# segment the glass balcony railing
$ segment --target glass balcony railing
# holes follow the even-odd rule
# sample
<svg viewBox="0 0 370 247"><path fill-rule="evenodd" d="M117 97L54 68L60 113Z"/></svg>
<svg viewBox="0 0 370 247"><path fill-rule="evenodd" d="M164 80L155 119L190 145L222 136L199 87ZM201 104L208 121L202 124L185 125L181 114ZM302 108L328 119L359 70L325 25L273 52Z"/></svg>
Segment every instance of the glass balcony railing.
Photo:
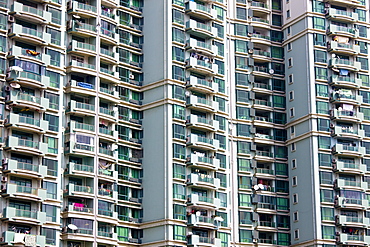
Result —
<svg viewBox="0 0 370 247"><path fill-rule="evenodd" d="M114 111L103 107L99 107L99 111L100 113L112 116L114 116Z"/></svg>
<svg viewBox="0 0 370 247"><path fill-rule="evenodd" d="M252 34L252 37L257 38L263 39L270 40L270 37L265 35L257 34L253 33L255 34Z"/></svg>
<svg viewBox="0 0 370 247"><path fill-rule="evenodd" d="M270 90L271 89L270 85L265 83L260 83L256 82L252 85L256 88L260 88Z"/></svg>
<svg viewBox="0 0 370 247"><path fill-rule="evenodd" d="M71 60L70 65L79 66L77 67L82 67L90 69L94 69L93 70L95 69L95 65L81 62L76 61L72 61Z"/></svg>
<svg viewBox="0 0 370 247"><path fill-rule="evenodd" d="M18 77L23 78L31 79L32 80L41 81L41 76L40 74L30 73L32 72L28 72L22 71L24 72L20 72Z"/></svg>
<svg viewBox="0 0 370 247"><path fill-rule="evenodd" d="M16 185L16 192L21 193L25 193L35 195L39 194L38 193L38 189L36 188L26 186Z"/></svg>
<svg viewBox="0 0 370 247"><path fill-rule="evenodd" d="M94 150L94 146L87 145L78 143L75 144L75 149L77 149L87 151L93 152Z"/></svg>
<svg viewBox="0 0 370 247"><path fill-rule="evenodd" d="M111 130L104 128L99 127L99 133L113 136L113 130Z"/></svg>
<svg viewBox="0 0 370 247"><path fill-rule="evenodd" d="M252 17L252 21L265 23L268 24L269 24L269 21L266 19L261 18L257 17Z"/></svg>
<svg viewBox="0 0 370 247"><path fill-rule="evenodd" d="M114 76L114 71L111 70L106 68L100 68L100 72L101 72Z"/></svg>
<svg viewBox="0 0 370 247"><path fill-rule="evenodd" d="M259 66L254 66L254 71L262 72L267 73L268 73L268 68L267 67Z"/></svg>
<svg viewBox="0 0 370 247"><path fill-rule="evenodd" d="M74 0L74 4L77 4L76 8L77 7L78 9L82 9L88 11L90 11L96 13L96 7L91 5L86 4L75 1Z"/></svg>
<svg viewBox="0 0 370 247"><path fill-rule="evenodd" d="M74 164L74 169L77 171L81 171L93 173L94 171L94 167L89 165L78 164Z"/></svg>
<svg viewBox="0 0 370 247"><path fill-rule="evenodd" d="M77 192L92 193L91 187L89 186L78 185L74 185L74 191Z"/></svg>
<svg viewBox="0 0 370 247"><path fill-rule="evenodd" d="M107 49L101 48L100 51L101 54L106 55L112 57L114 57L115 54L116 53Z"/></svg>
<svg viewBox="0 0 370 247"><path fill-rule="evenodd" d="M256 7L264 8L268 8L268 5L266 3L258 2L253 1L251 4L251 6Z"/></svg>
<svg viewBox="0 0 370 247"><path fill-rule="evenodd" d="M254 104L267 106L271 106L272 105L270 101L265 100L255 99L254 102Z"/></svg>
<svg viewBox="0 0 370 247"><path fill-rule="evenodd" d="M43 37L43 33L31 28L23 27L22 28L22 33L38 37L38 38L42 38Z"/></svg>
<svg viewBox="0 0 370 247"><path fill-rule="evenodd" d="M94 131L94 125L84 123L74 122L76 130L77 129L83 130Z"/></svg>
<svg viewBox="0 0 370 247"><path fill-rule="evenodd" d="M257 150L256 153L256 155L261 156L269 157L273 157L273 156L272 152L268 151L261 151Z"/></svg>
<svg viewBox="0 0 370 247"><path fill-rule="evenodd" d="M36 118L21 116L19 116L19 122L22 123L28 124L36 126L40 126L40 120L34 119Z"/></svg>
<svg viewBox="0 0 370 247"><path fill-rule="evenodd" d="M85 49L89 50L94 51L96 50L96 46L92 44L81 42L76 42L78 48Z"/></svg>
<svg viewBox="0 0 370 247"><path fill-rule="evenodd" d="M256 168L256 172L259 173L272 175L274 174L274 170L263 168Z"/></svg>
<svg viewBox="0 0 370 247"><path fill-rule="evenodd" d="M28 163L21 162L17 162L16 164L16 168L22 170L26 170L30 171L37 172L39 171L39 167L41 166L37 165L36 165Z"/></svg>
<svg viewBox="0 0 370 247"><path fill-rule="evenodd" d="M38 149L39 147L39 142L33 141L32 140L18 139L18 145L21 146L31 148Z"/></svg>
<svg viewBox="0 0 370 247"><path fill-rule="evenodd" d="M99 147L99 153L101 154L110 155L108 156L113 156L113 151L109 149L105 148Z"/></svg>

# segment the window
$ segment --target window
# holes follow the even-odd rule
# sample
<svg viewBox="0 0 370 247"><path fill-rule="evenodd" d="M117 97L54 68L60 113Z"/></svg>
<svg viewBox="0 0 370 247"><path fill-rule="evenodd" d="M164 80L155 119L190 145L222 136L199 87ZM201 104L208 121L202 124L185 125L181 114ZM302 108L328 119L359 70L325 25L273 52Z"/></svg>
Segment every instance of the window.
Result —
<svg viewBox="0 0 370 247"><path fill-rule="evenodd" d="M177 124L173 124L173 138L181 139L185 140L185 127Z"/></svg>
<svg viewBox="0 0 370 247"><path fill-rule="evenodd" d="M321 210L321 220L326 221L334 221L335 219L334 212L334 208L330 208L322 207Z"/></svg>
<svg viewBox="0 0 370 247"><path fill-rule="evenodd" d="M250 149L251 143L242 141L238 141L237 144L237 152L239 153L246 154L250 154Z"/></svg>
<svg viewBox="0 0 370 247"><path fill-rule="evenodd" d="M244 74L240 73L235 73L235 78L237 86L238 85L245 86L249 86L249 84L248 75L243 73Z"/></svg>
<svg viewBox="0 0 370 247"><path fill-rule="evenodd" d="M332 158L330 154L319 153L319 166L327 167L331 167Z"/></svg>
<svg viewBox="0 0 370 247"><path fill-rule="evenodd" d="M237 135L240 136L249 137L250 135L250 125L242 124L237 124Z"/></svg>
<svg viewBox="0 0 370 247"><path fill-rule="evenodd" d="M297 211L293 213L293 221L296 222L298 221L298 211Z"/></svg>
<svg viewBox="0 0 370 247"><path fill-rule="evenodd" d="M237 6L236 11L236 17L237 19L246 20L247 18L247 13L245 8L238 8Z"/></svg>
<svg viewBox="0 0 370 247"><path fill-rule="evenodd" d="M290 74L288 77L288 83L291 84L293 83L293 74Z"/></svg>
<svg viewBox="0 0 370 247"><path fill-rule="evenodd" d="M321 46L326 46L326 36L322 34L316 34L315 32L314 37L314 45Z"/></svg>
<svg viewBox="0 0 370 247"><path fill-rule="evenodd" d="M365 26L358 25L357 28L359 31L359 36L362 37L367 38L367 27Z"/></svg>
<svg viewBox="0 0 370 247"><path fill-rule="evenodd" d="M295 177L292 177L292 186L297 186L297 176L293 176Z"/></svg>
<svg viewBox="0 0 370 247"><path fill-rule="evenodd" d="M181 12L181 11L174 9L173 8L172 15L173 13L172 19L174 20L171 20L175 23L182 24L184 24L184 13Z"/></svg>
<svg viewBox="0 0 370 247"><path fill-rule="evenodd" d="M59 45L60 47L61 43L61 32L57 30L50 28L47 27L46 29L46 33L49 33L51 36L51 43L56 44L54 45Z"/></svg>
<svg viewBox="0 0 370 247"><path fill-rule="evenodd" d="M216 73L223 75L224 75L224 62L223 62L219 60L215 60L215 64L217 64L218 68L218 72Z"/></svg>
<svg viewBox="0 0 370 247"><path fill-rule="evenodd" d="M297 160L295 159L294 158L291 162L292 169L296 169L297 167Z"/></svg>
<svg viewBox="0 0 370 247"><path fill-rule="evenodd" d="M56 218L57 211L57 207L52 205L43 204L42 207L42 212L46 212L46 221L53 222L57 222L57 216Z"/></svg>
<svg viewBox="0 0 370 247"><path fill-rule="evenodd" d="M368 70L369 68L368 63L368 59L366 58L361 57L357 57L357 61L361 63L361 69L364 70Z"/></svg>
<svg viewBox="0 0 370 247"><path fill-rule="evenodd" d="M244 171L249 172L251 170L250 165L250 160L246 159L239 158L237 159L238 171Z"/></svg>
<svg viewBox="0 0 370 247"><path fill-rule="evenodd" d="M247 230L241 229L239 231L239 241L242 243L252 243L253 241L252 235L252 231L251 230Z"/></svg>
<svg viewBox="0 0 370 247"><path fill-rule="evenodd" d="M243 69L248 69L249 62L249 58L245 57L242 57L236 56L235 59L236 68Z"/></svg>
<svg viewBox="0 0 370 247"><path fill-rule="evenodd" d="M185 185L177 184L173 184L173 197L177 199L185 200L186 194L185 196L186 190Z"/></svg>
<svg viewBox="0 0 370 247"><path fill-rule="evenodd" d="M329 137L319 136L318 139L318 144L319 148L324 149L330 149L331 147L331 138Z"/></svg>
<svg viewBox="0 0 370 247"><path fill-rule="evenodd" d="M249 194L243 194L239 193L239 206L242 207L251 207L252 203L251 205L251 195Z"/></svg>
<svg viewBox="0 0 370 247"><path fill-rule="evenodd" d="M358 20L361 21L366 22L366 10L358 9L357 7L354 12L358 14Z"/></svg>
<svg viewBox="0 0 370 247"><path fill-rule="evenodd" d="M56 229L46 228L41 228L41 235L44 236L45 236L45 241L46 245L57 245L56 236L57 231Z"/></svg>
<svg viewBox="0 0 370 247"><path fill-rule="evenodd" d="M295 143L292 143L291 145L291 149L292 153L294 151L296 151L296 147Z"/></svg>
<svg viewBox="0 0 370 247"><path fill-rule="evenodd" d="M249 103L249 92L244 90L236 90L236 101L238 102Z"/></svg>
<svg viewBox="0 0 370 247"><path fill-rule="evenodd" d="M320 114L329 114L329 103L327 102L317 101L316 104L316 112Z"/></svg>
<svg viewBox="0 0 370 247"><path fill-rule="evenodd" d="M284 59L284 49L281 47L271 46L271 57L280 59Z"/></svg>
<svg viewBox="0 0 370 247"><path fill-rule="evenodd" d="M291 27L289 25L287 28L287 34L288 36L291 35Z"/></svg>
<svg viewBox="0 0 370 247"><path fill-rule="evenodd" d="M213 25L217 30L217 36L220 38L224 38L224 28L223 26L216 23L213 23Z"/></svg>
<svg viewBox="0 0 370 247"><path fill-rule="evenodd" d="M181 30L176 28L173 28L172 33L173 37L172 35L172 40L176 42L178 42L184 44L185 42L185 35L184 31Z"/></svg>
<svg viewBox="0 0 370 247"><path fill-rule="evenodd" d="M319 1L317 0L313 0L312 3L313 3L312 10L314 12L320 13L324 14L325 12L325 7L324 2Z"/></svg>
<svg viewBox="0 0 370 247"><path fill-rule="evenodd" d="M186 227L184 226L180 226L174 225L174 240L186 241Z"/></svg>
<svg viewBox="0 0 370 247"><path fill-rule="evenodd" d="M218 87L218 92L222 93L226 93L225 81L221 79L217 78L214 78L214 82L217 83Z"/></svg>
<svg viewBox="0 0 370 247"><path fill-rule="evenodd" d="M237 119L245 119L243 120L249 119L250 115L250 109L245 107L238 107L237 105L236 109L237 115Z"/></svg>
<svg viewBox="0 0 370 247"><path fill-rule="evenodd" d="M320 171L320 184L332 185L333 183L333 174L330 172L328 172Z"/></svg>
<svg viewBox="0 0 370 247"><path fill-rule="evenodd" d="M273 95L273 106L279 108L285 108L286 104L285 99L285 97L276 95Z"/></svg>
<svg viewBox="0 0 370 247"><path fill-rule="evenodd" d="M248 42L246 41L240 40L236 40L235 43L235 51L237 52L248 53Z"/></svg>
<svg viewBox="0 0 370 247"><path fill-rule="evenodd" d="M289 199L285 198L276 197L278 198L276 198L277 208L279 210L289 210Z"/></svg>
<svg viewBox="0 0 370 247"><path fill-rule="evenodd" d="M322 238L325 239L334 239L336 238L335 231L335 226L322 226Z"/></svg>
<svg viewBox="0 0 370 247"><path fill-rule="evenodd" d="M184 87L176 85L173 85L173 98L181 100L185 100L185 91Z"/></svg>
<svg viewBox="0 0 370 247"><path fill-rule="evenodd" d="M43 165L47 166L47 174L50 176L57 176L58 170L58 161L56 160L47 159L43 158Z"/></svg>
<svg viewBox="0 0 370 247"><path fill-rule="evenodd" d="M293 194L293 204L297 204L298 202L298 194L294 193L296 194Z"/></svg>
<svg viewBox="0 0 370 247"><path fill-rule="evenodd" d="M277 235L277 243L278 245L289 246L290 244L290 234L286 233L282 233L278 232ZM286 227L284 228L288 228L290 227Z"/></svg>
<svg viewBox="0 0 370 247"><path fill-rule="evenodd" d="M328 132L330 131L329 127L330 129L330 120L326 119L321 119L319 118L317 123L318 127L318 131L324 131Z"/></svg>
<svg viewBox="0 0 370 247"><path fill-rule="evenodd" d="M238 185L239 189L251 189L251 182L252 182L250 177L244 176L238 176Z"/></svg>
<svg viewBox="0 0 370 247"><path fill-rule="evenodd" d="M224 19L224 12L223 8L219 7L220 6L213 5L213 9L215 9L217 13L217 19L222 20Z"/></svg>
<svg viewBox="0 0 370 247"><path fill-rule="evenodd" d="M326 51L318 50L314 50L315 62L322 63L327 63L327 53Z"/></svg>
<svg viewBox="0 0 370 247"><path fill-rule="evenodd" d="M272 25L281 27L282 25L282 20L281 15L278 15L272 14Z"/></svg>
<svg viewBox="0 0 370 247"><path fill-rule="evenodd" d="M294 237L295 239L299 239L299 229L295 229L297 230L294 230Z"/></svg>
<svg viewBox="0 0 370 247"><path fill-rule="evenodd" d="M289 109L289 111L290 117L293 118L295 114L294 113L294 108L295 107Z"/></svg>
<svg viewBox="0 0 370 247"><path fill-rule="evenodd" d="M289 100L292 101L294 100L294 91L290 91L289 94Z"/></svg>
<svg viewBox="0 0 370 247"><path fill-rule="evenodd" d="M325 202L332 203L334 202L334 194L333 190L331 190L321 189L320 192L320 198L321 202Z"/></svg>
<svg viewBox="0 0 370 247"><path fill-rule="evenodd" d="M370 83L369 76L367 75L362 74L358 74L358 78L362 80L362 85L368 87L370 87Z"/></svg>
<svg viewBox="0 0 370 247"><path fill-rule="evenodd" d="M218 97L214 97L214 101L217 102L218 102L219 106L219 110L225 112L226 110L226 100L224 98Z"/></svg>
<svg viewBox="0 0 370 247"><path fill-rule="evenodd" d="M178 47L173 47L172 52L172 59L176 61L184 62L184 50Z"/></svg>
<svg viewBox="0 0 370 247"><path fill-rule="evenodd" d="M285 92L285 80L273 79L272 80L272 89L277 91L281 91Z"/></svg>
<svg viewBox="0 0 370 247"><path fill-rule="evenodd" d="M292 43L290 42L288 43L287 44L287 50L290 51L292 50Z"/></svg>
<svg viewBox="0 0 370 247"><path fill-rule="evenodd" d="M282 42L283 40L283 32L279 31L272 30L271 29L270 34L271 41L276 42Z"/></svg>
<svg viewBox="0 0 370 247"><path fill-rule="evenodd" d="M173 79L183 81L185 81L185 72L184 68L183 68L176 66L172 66L172 72L173 76L172 74Z"/></svg>
<svg viewBox="0 0 370 247"><path fill-rule="evenodd" d="M291 17L290 13L290 10L287 10L286 13L287 18L290 18Z"/></svg>
<svg viewBox="0 0 370 247"><path fill-rule="evenodd" d="M59 109L59 95L48 92L45 92L44 95L45 98L49 99L49 108L57 110ZM49 127L50 129L50 126Z"/></svg>
<svg viewBox="0 0 370 247"><path fill-rule="evenodd" d="M186 151L185 146L177 144L173 144L173 157L176 158L181 159L185 159L186 157L185 158Z"/></svg>
<svg viewBox="0 0 370 247"><path fill-rule="evenodd" d="M326 29L325 26L325 19L323 18L317 17L313 17L313 28L316 29L324 30Z"/></svg>
<svg viewBox="0 0 370 247"><path fill-rule="evenodd" d="M235 35L242 36L247 36L248 32L248 26L246 25L239 24L235 24Z"/></svg>
<svg viewBox="0 0 370 247"><path fill-rule="evenodd" d="M47 136L44 136L44 143L47 143L48 145L48 152L53 154L57 154L58 152L58 138L51 137Z"/></svg>
<svg viewBox="0 0 370 247"><path fill-rule="evenodd" d="M58 131L59 127L59 117L54 115L48 114L45 113L44 116L44 120L48 121L49 125L48 126L48 130L53 131Z"/></svg>
<svg viewBox="0 0 370 247"><path fill-rule="evenodd" d="M329 85L316 84L316 96L321 97L329 97L328 86Z"/></svg>
<svg viewBox="0 0 370 247"><path fill-rule="evenodd" d="M214 139L219 141L219 148L224 149L226 149L226 137L222 135L215 134L214 137Z"/></svg>
<svg viewBox="0 0 370 247"><path fill-rule="evenodd" d="M52 199L57 199L57 184L55 183L44 181L43 184L43 188L47 190L47 198Z"/></svg>
<svg viewBox="0 0 370 247"><path fill-rule="evenodd" d="M226 118L218 115L215 115L214 120L219 122L219 129L222 130L226 130Z"/></svg>
<svg viewBox="0 0 370 247"><path fill-rule="evenodd" d="M186 220L186 206L175 204L173 206L173 212L174 216L173 214L174 219L185 220Z"/></svg>

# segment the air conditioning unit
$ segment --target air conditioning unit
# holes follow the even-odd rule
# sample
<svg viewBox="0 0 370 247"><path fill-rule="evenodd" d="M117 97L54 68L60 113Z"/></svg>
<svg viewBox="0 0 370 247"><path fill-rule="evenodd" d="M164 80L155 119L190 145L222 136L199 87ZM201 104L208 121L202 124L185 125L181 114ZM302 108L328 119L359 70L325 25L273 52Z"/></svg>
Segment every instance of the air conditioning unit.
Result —
<svg viewBox="0 0 370 247"><path fill-rule="evenodd" d="M331 123L330 124L330 128L334 128L335 126L335 124Z"/></svg>
<svg viewBox="0 0 370 247"><path fill-rule="evenodd" d="M67 9L69 10L73 8L73 6L71 5L73 5L72 1L68 1L70 2L67 2Z"/></svg>
<svg viewBox="0 0 370 247"><path fill-rule="evenodd" d="M2 158L2 164L5 165L3 164L8 164L8 158L4 158L3 160Z"/></svg>
<svg viewBox="0 0 370 247"><path fill-rule="evenodd" d="M67 29L72 29L73 23L72 19L71 21L70 19L67 23Z"/></svg>
<svg viewBox="0 0 370 247"><path fill-rule="evenodd" d="M3 176L1 181L4 183L6 183L8 180L9 179L5 176Z"/></svg>
<svg viewBox="0 0 370 247"><path fill-rule="evenodd" d="M252 33L248 33L247 35L248 37L252 37L253 34Z"/></svg>
<svg viewBox="0 0 370 247"><path fill-rule="evenodd" d="M5 105L5 110L11 110L12 107L9 105Z"/></svg>
<svg viewBox="0 0 370 247"><path fill-rule="evenodd" d="M8 22L14 23L13 22L15 21L14 16L10 15L8 15Z"/></svg>
<svg viewBox="0 0 370 247"><path fill-rule="evenodd" d="M5 185L1 185L1 191L6 191L6 187L8 186Z"/></svg>
<svg viewBox="0 0 370 247"><path fill-rule="evenodd" d="M5 102L9 101L10 100L10 96L8 95L7 94L4 98Z"/></svg>
<svg viewBox="0 0 370 247"><path fill-rule="evenodd" d="M258 239L253 239L253 243L258 243Z"/></svg>
<svg viewBox="0 0 370 247"><path fill-rule="evenodd" d="M248 52L248 53L253 54L253 49L249 49Z"/></svg>
<svg viewBox="0 0 370 247"><path fill-rule="evenodd" d="M134 80L135 78L136 77L132 74L130 74L129 77L129 79Z"/></svg>
<svg viewBox="0 0 370 247"><path fill-rule="evenodd" d="M9 86L5 86L4 89L4 91L9 92L11 91L11 87Z"/></svg>

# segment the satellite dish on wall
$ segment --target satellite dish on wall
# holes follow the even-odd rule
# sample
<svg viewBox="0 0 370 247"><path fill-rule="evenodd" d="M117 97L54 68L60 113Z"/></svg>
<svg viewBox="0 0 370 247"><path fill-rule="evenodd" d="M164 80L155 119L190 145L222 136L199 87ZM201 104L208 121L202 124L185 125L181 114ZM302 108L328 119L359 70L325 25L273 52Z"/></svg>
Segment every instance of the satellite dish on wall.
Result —
<svg viewBox="0 0 370 247"><path fill-rule="evenodd" d="M73 224L69 224L67 227L72 230L76 230L79 228L77 226Z"/></svg>
<svg viewBox="0 0 370 247"><path fill-rule="evenodd" d="M13 88L17 88L16 89L21 87L20 84L16 83L17 82L13 82L9 84L11 85L10 86Z"/></svg>

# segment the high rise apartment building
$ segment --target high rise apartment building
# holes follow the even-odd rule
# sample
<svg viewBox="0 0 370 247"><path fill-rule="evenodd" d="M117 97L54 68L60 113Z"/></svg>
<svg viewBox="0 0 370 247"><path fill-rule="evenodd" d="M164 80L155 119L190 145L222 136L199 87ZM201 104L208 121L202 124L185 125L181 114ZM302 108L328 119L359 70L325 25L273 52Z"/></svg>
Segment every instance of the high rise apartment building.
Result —
<svg viewBox="0 0 370 247"><path fill-rule="evenodd" d="M147 246L200 247L287 246L301 247L370 246L370 162L370 89L368 55L369 2L365 0L29 0L0 0L0 77L1 149L0 246L79 247Z"/></svg>

